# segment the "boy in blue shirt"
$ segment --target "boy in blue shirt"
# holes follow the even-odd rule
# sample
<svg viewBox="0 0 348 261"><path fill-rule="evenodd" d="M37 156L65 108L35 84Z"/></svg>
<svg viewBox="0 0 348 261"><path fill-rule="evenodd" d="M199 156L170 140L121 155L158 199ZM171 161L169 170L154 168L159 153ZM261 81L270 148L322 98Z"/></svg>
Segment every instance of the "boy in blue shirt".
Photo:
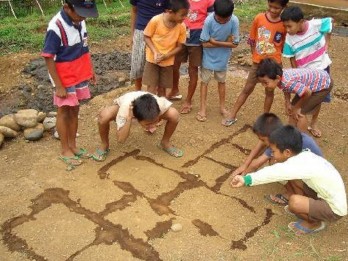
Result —
<svg viewBox="0 0 348 261"><path fill-rule="evenodd" d="M200 109L196 117L197 120L202 122L206 121L206 110L207 88L212 75L213 73L215 78L218 82L218 88L220 104L220 110L221 114L226 116L227 112L225 108L225 83L227 67L227 64L233 48L237 47L239 42L239 21L237 17L233 15L234 5L231 0L216 0L214 4L214 13L210 14L205 21L200 38L203 46L203 55L201 71L201 80Z"/></svg>

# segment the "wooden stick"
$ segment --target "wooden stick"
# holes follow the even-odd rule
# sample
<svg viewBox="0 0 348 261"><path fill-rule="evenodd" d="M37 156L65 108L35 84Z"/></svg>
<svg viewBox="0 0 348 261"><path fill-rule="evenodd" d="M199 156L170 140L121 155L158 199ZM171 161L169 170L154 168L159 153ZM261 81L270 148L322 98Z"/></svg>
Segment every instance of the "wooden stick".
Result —
<svg viewBox="0 0 348 261"><path fill-rule="evenodd" d="M42 14L43 17L44 15L44 13L40 4L38 0L36 0L37 5L38 5L40 10Z"/></svg>
<svg viewBox="0 0 348 261"><path fill-rule="evenodd" d="M12 7L11 0L8 0L9 6L10 4L11 11L15 18L16 20L17 18L14 11Z"/></svg>
<svg viewBox="0 0 348 261"><path fill-rule="evenodd" d="M123 1L119 0L120 3L122 7L125 7L122 2Z"/></svg>

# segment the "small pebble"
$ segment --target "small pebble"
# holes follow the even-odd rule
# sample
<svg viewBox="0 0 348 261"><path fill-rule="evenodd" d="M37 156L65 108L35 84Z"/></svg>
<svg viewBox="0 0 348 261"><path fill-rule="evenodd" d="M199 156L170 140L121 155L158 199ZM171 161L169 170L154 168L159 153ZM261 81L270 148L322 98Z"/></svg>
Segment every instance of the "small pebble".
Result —
<svg viewBox="0 0 348 261"><path fill-rule="evenodd" d="M176 223L172 225L171 228L172 231L177 232L182 230L182 225L180 223Z"/></svg>

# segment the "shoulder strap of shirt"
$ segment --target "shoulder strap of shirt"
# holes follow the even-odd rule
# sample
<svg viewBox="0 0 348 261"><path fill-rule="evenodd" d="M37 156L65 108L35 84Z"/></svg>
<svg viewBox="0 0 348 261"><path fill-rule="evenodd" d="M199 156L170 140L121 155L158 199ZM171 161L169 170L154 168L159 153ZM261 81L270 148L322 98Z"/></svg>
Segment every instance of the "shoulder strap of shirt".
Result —
<svg viewBox="0 0 348 261"><path fill-rule="evenodd" d="M62 39L63 46L68 46L68 40L66 32L63 26L61 21L58 18L56 21L56 25L58 26L61 36L61 41Z"/></svg>

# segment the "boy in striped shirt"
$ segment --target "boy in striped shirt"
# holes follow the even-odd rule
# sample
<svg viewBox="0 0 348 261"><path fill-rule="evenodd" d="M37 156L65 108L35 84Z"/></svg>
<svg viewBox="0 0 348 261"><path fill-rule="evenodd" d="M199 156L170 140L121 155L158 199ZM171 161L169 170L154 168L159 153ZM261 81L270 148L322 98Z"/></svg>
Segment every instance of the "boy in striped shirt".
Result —
<svg viewBox="0 0 348 261"><path fill-rule="evenodd" d="M282 69L280 65L272 59L267 58L262 61L256 73L259 80L268 91L273 91L277 87L284 92L285 104L285 108L286 112L289 116L289 123L297 127L304 132L308 129L308 124L306 115L319 115L321 104L325 98L332 90L332 82L328 73L324 70L312 69ZM290 103L291 93L295 93L295 96Z"/></svg>
<svg viewBox="0 0 348 261"><path fill-rule="evenodd" d="M300 7L296 6L292 6L285 9L281 15L281 19L283 22L287 32L283 53L283 57L289 58L292 68L302 68L319 69L327 71L330 75L330 65L332 62L328 54L328 46L333 24L333 19L329 17L320 19L313 19L309 21L304 19L304 15ZM316 123L318 115L314 114L308 130L315 137L321 137L321 132L316 127L315 123ZM331 99L329 94L324 101L329 103Z"/></svg>

